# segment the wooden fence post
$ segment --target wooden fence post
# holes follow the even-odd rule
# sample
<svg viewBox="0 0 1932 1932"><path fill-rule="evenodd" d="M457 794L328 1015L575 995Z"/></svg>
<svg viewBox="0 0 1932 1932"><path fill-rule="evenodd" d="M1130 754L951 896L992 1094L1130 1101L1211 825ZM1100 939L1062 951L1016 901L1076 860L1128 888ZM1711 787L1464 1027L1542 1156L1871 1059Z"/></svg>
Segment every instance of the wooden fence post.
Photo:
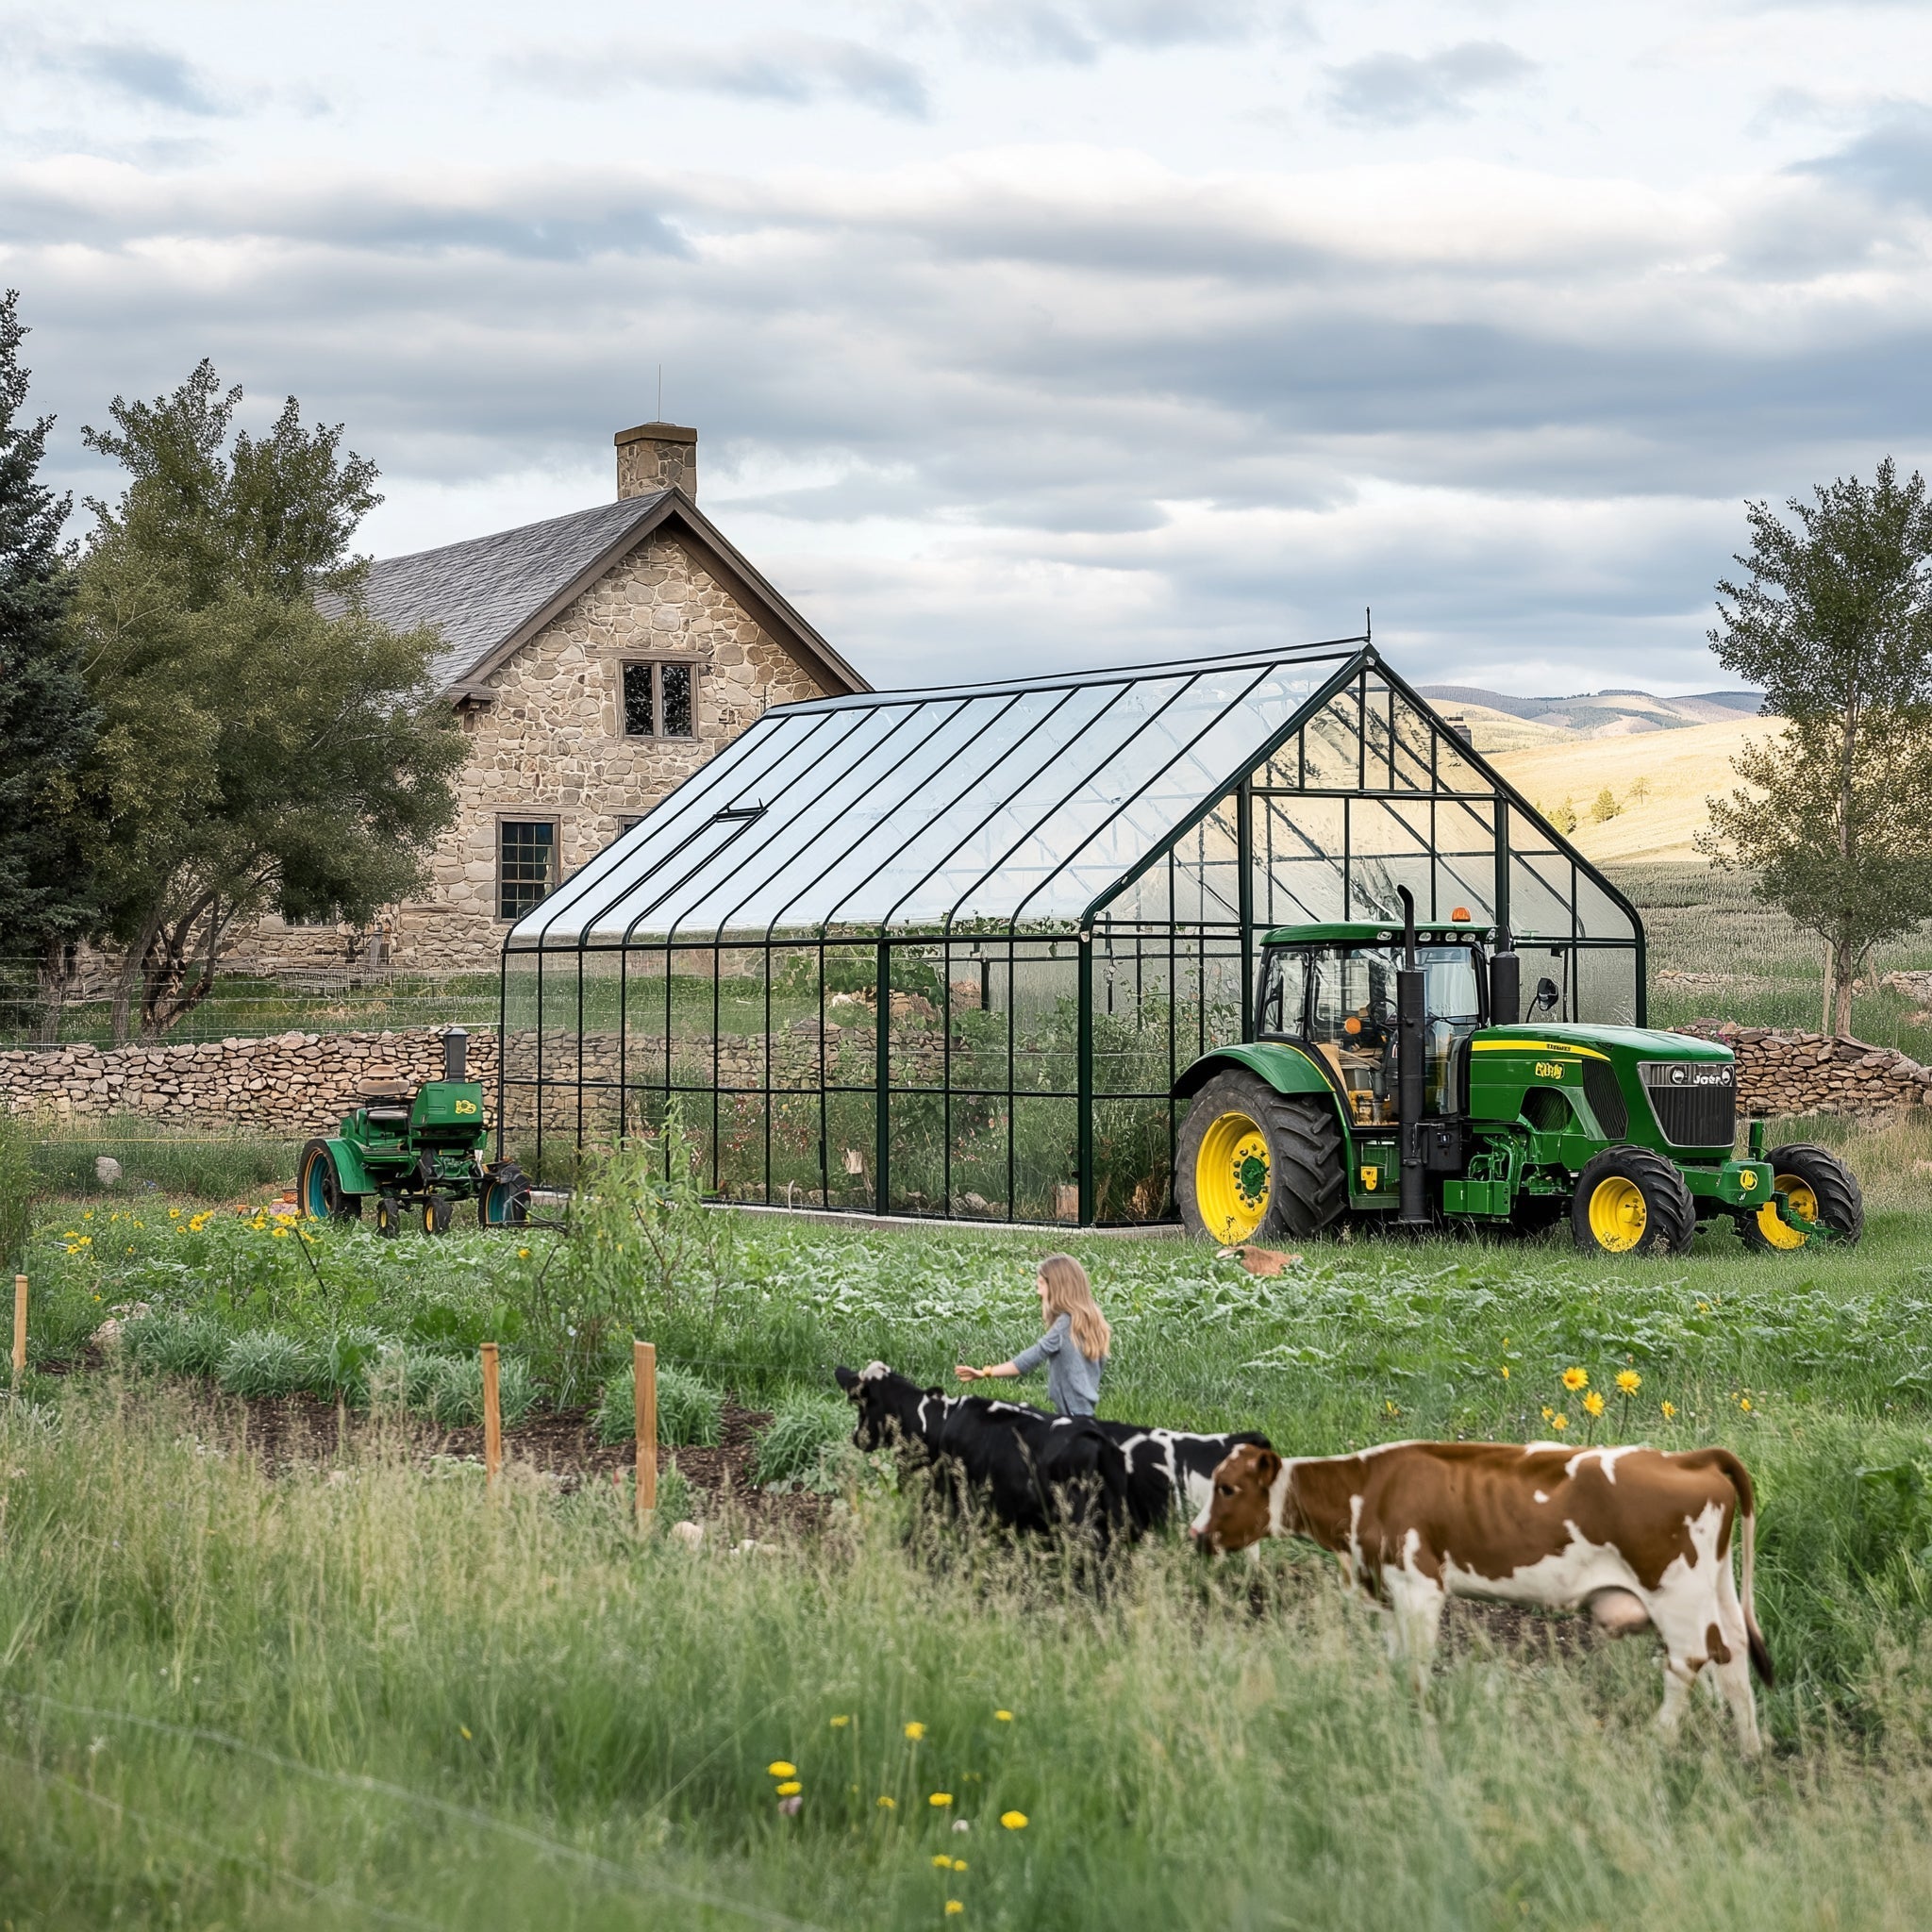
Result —
<svg viewBox="0 0 1932 1932"><path fill-rule="evenodd" d="M14 1284L14 1309L12 1353L11 1357L13 1376L16 1384L24 1374L26 1360L26 1344L28 1277L24 1272L16 1274Z"/></svg>
<svg viewBox="0 0 1932 1932"><path fill-rule="evenodd" d="M655 1344L634 1341L635 1438L636 1441L636 1506L640 1527L643 1526L648 1514L655 1511L657 1500L658 1438Z"/></svg>
<svg viewBox="0 0 1932 1932"><path fill-rule="evenodd" d="M500 1413L498 1344L491 1341L481 1344L483 1404L484 1455L487 1485L493 1491L496 1486L501 1461L501 1420Z"/></svg>

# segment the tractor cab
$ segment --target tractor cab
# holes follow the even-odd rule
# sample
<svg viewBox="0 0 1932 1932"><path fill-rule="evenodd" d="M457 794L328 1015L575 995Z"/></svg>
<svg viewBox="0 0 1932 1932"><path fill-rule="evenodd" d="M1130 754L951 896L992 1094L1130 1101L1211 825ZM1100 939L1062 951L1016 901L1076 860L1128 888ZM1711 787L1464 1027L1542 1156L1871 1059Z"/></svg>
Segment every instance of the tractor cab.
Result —
<svg viewBox="0 0 1932 1932"><path fill-rule="evenodd" d="M1405 937L1401 924L1357 923L1284 929L1266 940L1256 1031L1260 1039L1291 1041L1317 1055L1344 1098L1352 1124L1359 1128L1396 1124L1399 1055L1396 997ZM1428 1117L1457 1113L1466 1105L1468 1042L1489 1020L1487 946L1491 928L1476 924L1464 914L1460 920L1417 924L1416 962L1424 979L1424 1111Z"/></svg>

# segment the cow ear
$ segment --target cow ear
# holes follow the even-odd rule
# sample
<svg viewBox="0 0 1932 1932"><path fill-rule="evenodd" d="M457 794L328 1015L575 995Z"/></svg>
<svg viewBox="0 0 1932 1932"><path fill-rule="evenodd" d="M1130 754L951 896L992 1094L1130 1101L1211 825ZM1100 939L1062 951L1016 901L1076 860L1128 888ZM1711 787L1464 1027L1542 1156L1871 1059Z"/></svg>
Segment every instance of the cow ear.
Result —
<svg viewBox="0 0 1932 1932"><path fill-rule="evenodd" d="M1257 1479L1264 1487L1271 1488L1278 1476L1283 1466L1281 1457L1270 1447L1263 1447L1257 1452L1255 1470Z"/></svg>
<svg viewBox="0 0 1932 1932"><path fill-rule="evenodd" d="M834 1373L835 1378L840 1388L849 1395L855 1393L858 1387L860 1379L859 1375L849 1368L841 1365L835 1368Z"/></svg>

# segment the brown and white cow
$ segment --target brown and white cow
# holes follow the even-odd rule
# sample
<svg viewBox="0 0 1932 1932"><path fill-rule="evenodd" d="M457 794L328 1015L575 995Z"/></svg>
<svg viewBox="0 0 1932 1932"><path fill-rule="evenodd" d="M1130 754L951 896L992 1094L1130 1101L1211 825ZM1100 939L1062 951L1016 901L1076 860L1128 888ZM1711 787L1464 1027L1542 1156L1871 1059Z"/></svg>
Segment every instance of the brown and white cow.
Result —
<svg viewBox="0 0 1932 1932"><path fill-rule="evenodd" d="M1669 1454L1648 1448L1412 1441L1381 1445L1351 1456L1286 1459L1266 1447L1239 1446L1215 1469L1210 1497L1191 1529L1205 1553L1238 1551L1271 1536L1303 1536L1341 1556L1345 1574L1391 1611L1391 1649L1423 1674L1449 1595L1591 1611L1601 1625L1617 1634L1653 1625L1665 1643L1667 1678L1658 1726L1674 1735L1692 1688L1707 1665L1733 1714L1746 1753L1761 1748L1749 1671L1772 1683L1774 1669L1753 1608L1755 1504L1751 1476L1735 1456L1722 1447ZM1730 1557L1733 1518L1740 1519L1742 1593L1734 1585Z"/></svg>

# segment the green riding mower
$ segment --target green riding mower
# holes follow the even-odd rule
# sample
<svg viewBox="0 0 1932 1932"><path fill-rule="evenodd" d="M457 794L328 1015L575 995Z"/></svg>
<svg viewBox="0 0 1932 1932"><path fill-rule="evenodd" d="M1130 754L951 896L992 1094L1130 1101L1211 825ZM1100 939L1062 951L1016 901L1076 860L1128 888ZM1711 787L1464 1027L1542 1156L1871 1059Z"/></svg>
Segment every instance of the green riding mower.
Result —
<svg viewBox="0 0 1932 1932"><path fill-rule="evenodd" d="M1863 1199L1853 1174L1825 1148L1801 1142L1765 1150L1763 1122L1751 1123L1746 1157L1736 1157L1737 1077L1730 1048L1682 1035L1639 1028L1550 1023L1562 996L1553 980L1539 981L1526 1024L1521 1017L1521 961L1508 940L1459 912L1452 922L1417 924L1411 894L1401 889L1402 923L1346 923L1278 929L1265 941L1253 1040L1205 1055L1175 1082L1174 1096L1192 1101L1177 1140L1176 1192L1187 1227L1228 1244L1273 1237L1306 1238L1345 1216L1418 1230L1448 1224L1534 1232L1567 1218L1580 1251L1604 1254L1687 1252L1700 1224L1727 1219L1748 1248L1772 1254L1857 1241L1863 1230Z"/></svg>
<svg viewBox="0 0 1932 1932"><path fill-rule="evenodd" d="M373 1082L361 1094L363 1104L343 1117L337 1135L307 1142L300 1159L297 1197L305 1214L317 1219L352 1220L360 1217L365 1201L374 1201L376 1231L393 1237L408 1221L430 1234L447 1230L458 1203L474 1200L483 1227L523 1225L528 1219L531 1191L527 1179L511 1161L485 1162L482 1151L488 1136L482 1086L466 1078L467 1034L459 1027L443 1033L444 1077L413 1087L394 1079Z"/></svg>

